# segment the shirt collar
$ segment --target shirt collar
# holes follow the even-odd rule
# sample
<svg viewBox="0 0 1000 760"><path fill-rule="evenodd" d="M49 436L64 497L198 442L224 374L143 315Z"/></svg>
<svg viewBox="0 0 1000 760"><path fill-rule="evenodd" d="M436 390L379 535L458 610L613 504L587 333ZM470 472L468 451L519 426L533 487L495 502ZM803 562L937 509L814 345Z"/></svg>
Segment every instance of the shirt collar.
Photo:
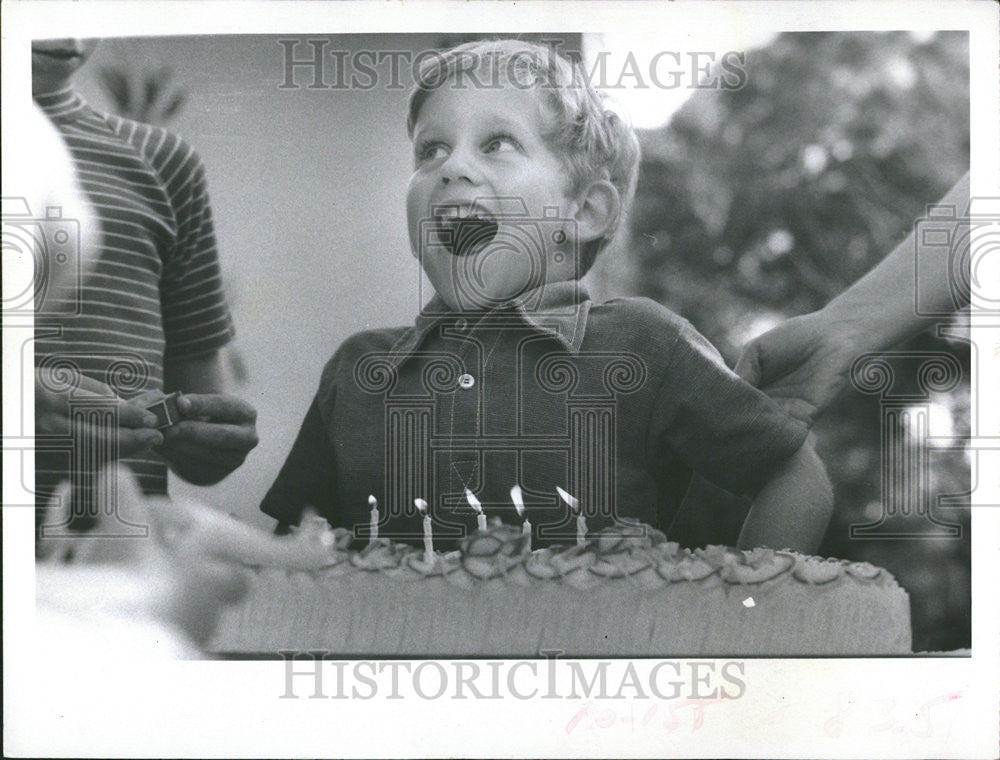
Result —
<svg viewBox="0 0 1000 760"><path fill-rule="evenodd" d="M437 294L423 307L413 326L404 333L391 349L390 360L397 368L417 350L431 332L440 327L450 327L463 331L488 321L495 323L511 322L529 325L540 333L551 337L570 353L578 353L583 341L587 320L592 303L588 291L579 280L546 284L524 294L517 304L498 308L485 312L454 312Z"/></svg>
<svg viewBox="0 0 1000 760"><path fill-rule="evenodd" d="M61 89L47 93L39 93L33 94L33 99L46 115L51 119L72 117L87 108L84 99L69 85Z"/></svg>

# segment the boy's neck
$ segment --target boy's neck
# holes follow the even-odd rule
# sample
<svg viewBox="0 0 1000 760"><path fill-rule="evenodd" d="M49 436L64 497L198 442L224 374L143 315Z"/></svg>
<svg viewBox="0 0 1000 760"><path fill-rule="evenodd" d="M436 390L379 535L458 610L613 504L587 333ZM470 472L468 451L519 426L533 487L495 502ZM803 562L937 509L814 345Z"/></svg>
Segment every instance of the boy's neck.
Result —
<svg viewBox="0 0 1000 760"><path fill-rule="evenodd" d="M542 311L565 308L585 300L589 300L589 294L581 279L572 278L548 281L505 302L479 307L467 305L461 308L457 308L436 294L434 300L423 310L425 314L436 314L445 311L477 318L490 313L522 308L528 311Z"/></svg>

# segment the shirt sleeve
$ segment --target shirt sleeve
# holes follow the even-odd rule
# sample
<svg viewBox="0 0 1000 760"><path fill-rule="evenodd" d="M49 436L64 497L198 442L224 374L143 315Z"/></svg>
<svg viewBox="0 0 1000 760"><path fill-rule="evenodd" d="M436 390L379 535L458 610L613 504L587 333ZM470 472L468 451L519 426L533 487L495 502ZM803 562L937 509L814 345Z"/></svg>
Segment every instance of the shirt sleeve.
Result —
<svg viewBox="0 0 1000 760"><path fill-rule="evenodd" d="M334 452L327 439L317 397L311 404L290 452L276 479L266 495L260 507L263 512L277 519L280 523L299 524L303 514L308 508L329 519L333 518L331 513L334 500Z"/></svg>
<svg viewBox="0 0 1000 760"><path fill-rule="evenodd" d="M807 426L786 414L774 401L729 370L716 349L688 323L684 321L669 355L665 374L651 420L651 449L662 453L667 451L710 482L736 494L752 497L767 483L777 468L802 446L808 434Z"/></svg>
<svg viewBox="0 0 1000 760"><path fill-rule="evenodd" d="M181 139L169 134L158 154L163 156L162 165L157 167L175 215L176 235L172 248L165 252L163 275L161 279L161 305L166 342L165 359L202 355L216 351L232 339L234 330L224 295L205 170L200 158L195 151Z"/></svg>

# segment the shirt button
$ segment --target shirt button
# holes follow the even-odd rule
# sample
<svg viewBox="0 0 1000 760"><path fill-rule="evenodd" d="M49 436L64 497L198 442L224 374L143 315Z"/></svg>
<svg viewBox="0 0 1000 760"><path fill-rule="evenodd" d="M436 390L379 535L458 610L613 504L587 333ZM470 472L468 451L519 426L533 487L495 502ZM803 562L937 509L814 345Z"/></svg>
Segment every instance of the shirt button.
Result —
<svg viewBox="0 0 1000 760"><path fill-rule="evenodd" d="M475 383L475 380L473 376L469 374L462 374L458 379L459 386L463 389L469 389L473 387Z"/></svg>

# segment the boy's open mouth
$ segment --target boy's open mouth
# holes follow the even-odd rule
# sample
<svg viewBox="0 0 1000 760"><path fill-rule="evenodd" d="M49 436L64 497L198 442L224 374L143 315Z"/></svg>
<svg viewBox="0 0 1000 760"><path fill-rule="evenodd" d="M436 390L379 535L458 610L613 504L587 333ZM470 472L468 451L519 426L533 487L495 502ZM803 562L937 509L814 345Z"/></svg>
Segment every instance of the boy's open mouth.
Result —
<svg viewBox="0 0 1000 760"><path fill-rule="evenodd" d="M477 207L446 210L435 218L439 225L438 238L441 244L454 256L469 256L478 252L491 243L496 236L500 226L486 210Z"/></svg>

